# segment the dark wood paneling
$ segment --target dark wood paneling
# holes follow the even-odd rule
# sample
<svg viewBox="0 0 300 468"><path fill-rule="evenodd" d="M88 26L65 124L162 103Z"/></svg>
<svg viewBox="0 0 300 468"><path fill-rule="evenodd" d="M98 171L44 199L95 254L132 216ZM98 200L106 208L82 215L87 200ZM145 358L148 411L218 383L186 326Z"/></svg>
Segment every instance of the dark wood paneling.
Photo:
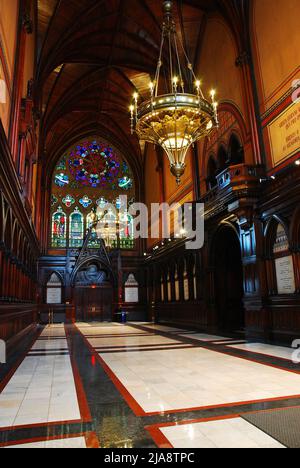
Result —
<svg viewBox="0 0 300 468"><path fill-rule="evenodd" d="M22 333L29 327L37 323L37 309L36 305L25 305L19 304L14 305L4 304L0 306L0 339L1 339L8 343Z"/></svg>
<svg viewBox="0 0 300 468"><path fill-rule="evenodd" d="M156 309L156 321L160 323L172 323L172 324L190 328L193 327L199 329L206 329L213 326L212 320L212 315L208 314L208 311L203 303L178 302L176 303L157 304Z"/></svg>

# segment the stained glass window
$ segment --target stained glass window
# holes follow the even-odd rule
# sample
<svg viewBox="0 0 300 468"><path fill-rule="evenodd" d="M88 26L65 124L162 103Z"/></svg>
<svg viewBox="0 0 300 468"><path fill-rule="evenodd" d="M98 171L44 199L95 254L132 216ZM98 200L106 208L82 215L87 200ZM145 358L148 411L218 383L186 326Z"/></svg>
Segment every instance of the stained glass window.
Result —
<svg viewBox="0 0 300 468"><path fill-rule="evenodd" d="M121 202L121 196L127 195L129 205L135 202L135 191L134 182L131 170L123 156L109 144L92 137L90 140L81 141L75 146L63 154L54 171L51 198L51 216L52 220L51 247L56 248L80 248L87 232L92 222L92 215L96 210L105 212L109 204L113 205L113 213L107 215L108 224L97 228L93 227L90 243L90 248L98 248L101 244L99 236L103 238L108 247L130 249L134 248L133 231L133 219L127 214L123 214L124 208Z"/></svg>
<svg viewBox="0 0 300 468"><path fill-rule="evenodd" d="M108 145L104 144L100 144L96 141L91 142L85 142L77 146L70 154L68 162L69 169L74 179L82 185L96 188L100 187L115 190L119 188L127 190L132 187L132 181L129 175L129 168L126 162L121 162L112 148Z"/></svg>
<svg viewBox="0 0 300 468"><path fill-rule="evenodd" d="M90 240L88 245L90 249L91 248L97 248L99 245L100 247L100 239L98 235L99 232L94 225L95 223L95 215L96 211L94 208L87 216L87 229L88 229L92 228Z"/></svg>
<svg viewBox="0 0 300 468"><path fill-rule="evenodd" d="M76 207L74 212L70 215L69 242L70 247L81 247L84 239L84 219L83 214L79 211L78 207Z"/></svg>
<svg viewBox="0 0 300 468"><path fill-rule="evenodd" d="M84 208L88 208L93 203L91 199L89 197L85 195L84 197L79 200L79 202Z"/></svg>
<svg viewBox="0 0 300 468"><path fill-rule="evenodd" d="M69 183L69 178L66 174L62 173L59 173L55 175L55 184L59 187L64 187L68 185Z"/></svg>
<svg viewBox="0 0 300 468"><path fill-rule="evenodd" d="M66 239L67 241L66 230L67 218L61 207L58 207L57 211L53 214L52 219L52 246L54 247L61 248L65 248L66 246Z"/></svg>
<svg viewBox="0 0 300 468"><path fill-rule="evenodd" d="M53 195L51 197L51 205L52 207L56 205L58 203L58 199Z"/></svg>
<svg viewBox="0 0 300 468"><path fill-rule="evenodd" d="M69 208L75 203L75 199L70 195L68 195L62 200L64 205L68 208Z"/></svg>

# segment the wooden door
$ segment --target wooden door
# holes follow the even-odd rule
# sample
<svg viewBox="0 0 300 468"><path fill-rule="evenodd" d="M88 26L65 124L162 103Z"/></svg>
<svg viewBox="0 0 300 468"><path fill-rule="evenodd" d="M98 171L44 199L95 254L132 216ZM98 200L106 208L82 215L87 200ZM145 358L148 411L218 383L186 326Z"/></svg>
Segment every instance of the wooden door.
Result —
<svg viewBox="0 0 300 468"><path fill-rule="evenodd" d="M111 286L107 287L87 288L81 288L79 287L75 288L76 321L91 322L95 322L112 321L112 312L113 292Z"/></svg>

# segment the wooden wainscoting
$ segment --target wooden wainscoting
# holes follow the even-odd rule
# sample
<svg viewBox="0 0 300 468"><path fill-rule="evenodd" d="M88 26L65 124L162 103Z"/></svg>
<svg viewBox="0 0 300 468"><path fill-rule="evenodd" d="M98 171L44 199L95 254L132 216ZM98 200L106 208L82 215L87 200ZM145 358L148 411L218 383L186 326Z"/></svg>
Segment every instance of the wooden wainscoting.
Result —
<svg viewBox="0 0 300 468"><path fill-rule="evenodd" d="M33 327L37 325L37 304L0 304L0 339L4 340L7 344L9 348L18 338L22 336Z"/></svg>

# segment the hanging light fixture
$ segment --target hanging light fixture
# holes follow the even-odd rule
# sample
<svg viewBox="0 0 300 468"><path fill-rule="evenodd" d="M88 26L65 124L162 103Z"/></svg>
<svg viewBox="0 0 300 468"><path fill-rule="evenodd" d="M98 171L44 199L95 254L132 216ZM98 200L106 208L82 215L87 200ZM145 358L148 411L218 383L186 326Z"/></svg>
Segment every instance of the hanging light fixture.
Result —
<svg viewBox="0 0 300 468"><path fill-rule="evenodd" d="M172 13L173 1L163 1L164 18L159 58L154 80L149 83L150 99L139 105L139 94L134 92L133 101L130 107L131 119L131 131L136 133L141 141L149 142L162 147L168 156L172 173L176 178L178 186L186 167L185 161L189 149L195 142L209 135L218 124L216 94L215 90L211 90L211 101L206 100L201 89L201 82L194 73L192 65L182 44L178 38ZM162 87L162 68L167 81L167 94L160 94ZM182 48L186 62L186 69L182 66L179 53L179 42ZM191 87L190 93L186 92L186 85ZM189 78L189 83L184 81L184 76Z"/></svg>

